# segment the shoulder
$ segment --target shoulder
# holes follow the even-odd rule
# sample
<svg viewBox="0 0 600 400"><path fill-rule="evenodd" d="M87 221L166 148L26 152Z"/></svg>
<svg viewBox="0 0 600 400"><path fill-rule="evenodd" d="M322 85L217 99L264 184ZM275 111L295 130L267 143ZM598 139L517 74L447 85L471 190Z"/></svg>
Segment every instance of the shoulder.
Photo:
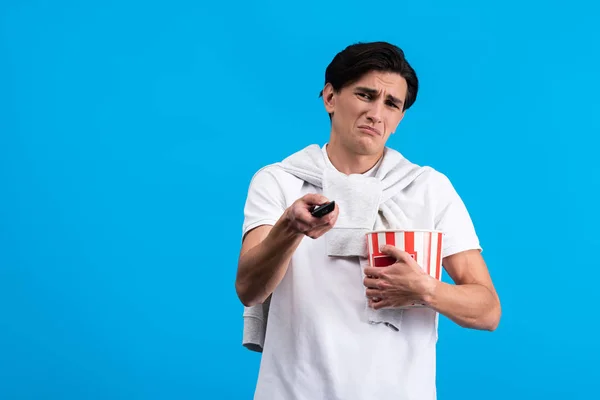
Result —
<svg viewBox="0 0 600 400"><path fill-rule="evenodd" d="M285 208L299 197L305 182L286 171L280 164L276 163L265 166L256 171L251 179L248 190L248 202L262 201L261 202L267 201L275 203L281 208Z"/></svg>
<svg viewBox="0 0 600 400"><path fill-rule="evenodd" d="M437 190L442 190L447 189L452 186L448 177L442 172L429 165L420 165L410 160L397 150L390 148L386 148L386 157L383 162L381 167L385 179L390 175L392 183L398 183L403 186L409 183L414 187L421 188L431 188Z"/></svg>
<svg viewBox="0 0 600 400"><path fill-rule="evenodd" d="M445 208L448 204L460 201L460 198L453 184L447 174L431 166L427 165L422 166L404 159L402 162L406 163L403 169L409 172L403 173L405 181L400 186L405 188L405 194L416 199L421 199L427 206L437 210Z"/></svg>
<svg viewBox="0 0 600 400"><path fill-rule="evenodd" d="M434 190L443 192L454 189L453 185L449 177L444 173L438 170L431 167L426 167L427 173L425 174L426 178L427 185Z"/></svg>
<svg viewBox="0 0 600 400"><path fill-rule="evenodd" d="M417 188L423 190L429 194L436 195L448 194L454 191L454 187L448 176L444 173L430 166L421 166L413 164L415 178L411 185Z"/></svg>
<svg viewBox="0 0 600 400"><path fill-rule="evenodd" d="M303 181L285 170L280 163L273 163L265 166L256 171L251 178L250 185L251 188L264 187L278 187L284 190L291 187L295 187L302 184Z"/></svg>
<svg viewBox="0 0 600 400"><path fill-rule="evenodd" d="M444 173L431 167L427 167L427 171L421 175L423 177L422 184L425 194L428 199L430 204L438 211L445 209L448 205L462 201L450 178Z"/></svg>

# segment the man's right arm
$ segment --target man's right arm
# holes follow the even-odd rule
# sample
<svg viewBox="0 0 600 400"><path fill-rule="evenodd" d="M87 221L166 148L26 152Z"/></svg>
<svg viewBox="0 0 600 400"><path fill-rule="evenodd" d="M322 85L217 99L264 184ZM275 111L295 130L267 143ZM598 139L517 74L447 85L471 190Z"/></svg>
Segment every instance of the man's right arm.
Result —
<svg viewBox="0 0 600 400"><path fill-rule="evenodd" d="M290 206L273 226L263 225L256 228L247 233L244 238L240 255L235 286L238 297L245 306L251 306L264 302L279 284L285 275L292 256L302 240L306 236L316 239L328 231L335 223L339 212L337 205L333 212L321 218L316 218L311 215L310 211L314 205L323 204L329 200L323 196L310 194L299 199Z"/></svg>
<svg viewBox="0 0 600 400"><path fill-rule="evenodd" d="M246 306L250 306L264 302L282 280L292 255L300 243L304 235L293 231L281 218L274 226L264 225L258 227L248 233L243 242L238 267L238 272L236 280L236 291L242 303Z"/></svg>

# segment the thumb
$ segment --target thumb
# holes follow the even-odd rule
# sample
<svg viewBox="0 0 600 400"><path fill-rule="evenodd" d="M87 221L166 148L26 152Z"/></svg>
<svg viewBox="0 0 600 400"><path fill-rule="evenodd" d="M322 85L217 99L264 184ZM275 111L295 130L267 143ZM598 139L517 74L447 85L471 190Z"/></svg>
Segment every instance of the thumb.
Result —
<svg viewBox="0 0 600 400"><path fill-rule="evenodd" d="M308 194L303 197L303 200L309 205L320 205L329 202L328 198L322 195L313 193L314 194Z"/></svg>
<svg viewBox="0 0 600 400"><path fill-rule="evenodd" d="M380 250L382 253L393 257L400 261L405 260L405 259L407 255L408 254L394 246L389 245L385 245L380 248Z"/></svg>

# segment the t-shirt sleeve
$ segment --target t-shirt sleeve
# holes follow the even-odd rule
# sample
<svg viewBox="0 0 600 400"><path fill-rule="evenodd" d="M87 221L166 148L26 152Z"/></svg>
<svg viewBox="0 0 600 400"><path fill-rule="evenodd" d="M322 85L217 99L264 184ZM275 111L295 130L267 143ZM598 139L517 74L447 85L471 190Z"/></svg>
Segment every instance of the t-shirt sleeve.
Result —
<svg viewBox="0 0 600 400"><path fill-rule="evenodd" d="M257 172L253 177L250 183L244 210L244 217L242 238L251 230L262 225L274 225L286 209L285 199L284 194L272 168L266 167Z"/></svg>
<svg viewBox="0 0 600 400"><path fill-rule="evenodd" d="M439 176L436 193L436 206L435 229L439 230L443 232L443 241L442 258L463 251L474 249L482 251L478 237L469 213L463 201L448 178L444 174L439 174Z"/></svg>

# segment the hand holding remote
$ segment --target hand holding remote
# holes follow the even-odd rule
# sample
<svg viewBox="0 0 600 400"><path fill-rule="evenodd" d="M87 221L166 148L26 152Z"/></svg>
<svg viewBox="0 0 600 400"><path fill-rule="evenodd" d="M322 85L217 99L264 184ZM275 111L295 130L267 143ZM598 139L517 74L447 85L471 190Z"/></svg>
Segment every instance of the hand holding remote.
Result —
<svg viewBox="0 0 600 400"><path fill-rule="evenodd" d="M339 214L339 209L334 202L321 195L313 194L308 194L297 200L286 210L285 215L290 227L297 232L315 239L323 235L334 226Z"/></svg>

